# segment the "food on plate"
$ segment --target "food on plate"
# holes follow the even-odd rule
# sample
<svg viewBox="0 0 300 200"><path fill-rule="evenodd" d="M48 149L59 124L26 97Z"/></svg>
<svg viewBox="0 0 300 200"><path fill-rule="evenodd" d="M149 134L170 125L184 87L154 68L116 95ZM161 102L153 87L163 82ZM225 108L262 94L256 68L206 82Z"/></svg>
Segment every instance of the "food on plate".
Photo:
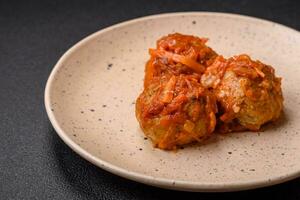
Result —
<svg viewBox="0 0 300 200"><path fill-rule="evenodd" d="M200 74L204 72L207 66L211 64L217 55L211 48L205 45L207 39L188 35L184 35L176 33L163 37L157 41L157 45L156 49L149 49L150 58L146 65L145 72L144 86L147 87L148 83L154 77L159 77L165 74L173 74L175 75L197 73Z"/></svg>
<svg viewBox="0 0 300 200"><path fill-rule="evenodd" d="M201 82L204 87L212 89L218 102L218 119L220 127L218 130L222 132L228 132L242 130L250 130L255 131L259 130L262 125L270 121L274 121L279 118L283 107L283 98L281 88L281 78L276 77L273 68L258 61L252 61L248 55L238 55L225 60L222 56L217 57L213 63L207 68L201 78Z"/></svg>
<svg viewBox="0 0 300 200"><path fill-rule="evenodd" d="M176 149L177 146L181 146L193 142L202 140L212 133L215 127L216 121L215 115L216 111L216 105L214 97L210 92L202 87L200 83L200 76L197 74L182 74L178 75L163 75L160 77L153 78L136 101L136 115L145 134L152 139L154 145L162 149Z"/></svg>
<svg viewBox="0 0 300 200"><path fill-rule="evenodd" d="M219 55L212 49L206 45L207 39L176 33L165 36L158 40L155 49L149 49L150 58L146 64L144 82L144 89L137 99L136 104L136 116L145 135L151 139L155 147L170 150L194 142L199 142L211 135L217 127L218 132L226 132L248 130L257 131L265 123L279 118L283 107L283 98L281 90L281 79L276 77L273 68L258 61L252 61L248 55L241 55L226 59Z"/></svg>

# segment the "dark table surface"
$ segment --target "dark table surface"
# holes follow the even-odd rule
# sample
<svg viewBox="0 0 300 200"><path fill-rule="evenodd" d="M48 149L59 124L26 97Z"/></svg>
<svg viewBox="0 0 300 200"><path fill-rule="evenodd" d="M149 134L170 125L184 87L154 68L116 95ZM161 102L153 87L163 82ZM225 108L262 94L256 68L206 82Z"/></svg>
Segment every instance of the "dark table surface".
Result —
<svg viewBox="0 0 300 200"><path fill-rule="evenodd" d="M183 11L212 11L238 13L268 19L291 27L300 30L300 1L268 0L181 0L115 1L18 1L0 1L0 143L0 199L161 199L169 197L181 199L218 199L222 198L249 199L264 197L270 197L282 199L300 199L300 179L271 187L247 191L231 193L190 193L165 190L152 187L123 179L100 169L81 158L63 143L53 129L47 117L44 107L43 99L45 83L52 68L61 55L76 42L95 31L122 21L142 16L159 13Z"/></svg>

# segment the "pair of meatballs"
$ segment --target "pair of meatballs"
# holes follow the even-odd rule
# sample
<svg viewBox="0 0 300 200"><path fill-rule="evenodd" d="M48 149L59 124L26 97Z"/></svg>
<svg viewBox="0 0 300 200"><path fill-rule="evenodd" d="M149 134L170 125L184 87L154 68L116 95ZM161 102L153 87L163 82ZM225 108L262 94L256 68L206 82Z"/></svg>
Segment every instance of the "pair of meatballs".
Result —
<svg viewBox="0 0 300 200"><path fill-rule="evenodd" d="M259 130L261 126L267 122L276 120L282 111L283 101L281 90L281 79L276 77L273 68L258 61L252 61L248 55L241 55L226 59L219 55L205 44L208 39L176 33L161 38L157 42L156 49L149 49L150 58L146 65L144 84L144 89L136 101L136 115L142 129L147 137L151 138L155 147L170 150L194 142L200 142L214 132L216 128L221 132L227 132L245 130Z"/></svg>

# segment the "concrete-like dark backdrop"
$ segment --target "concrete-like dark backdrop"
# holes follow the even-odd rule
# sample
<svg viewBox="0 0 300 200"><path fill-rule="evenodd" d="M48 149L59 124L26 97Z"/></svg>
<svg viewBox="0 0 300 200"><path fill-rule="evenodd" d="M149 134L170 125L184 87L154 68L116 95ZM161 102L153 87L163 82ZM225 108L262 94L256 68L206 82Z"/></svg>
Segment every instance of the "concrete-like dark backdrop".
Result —
<svg viewBox="0 0 300 200"><path fill-rule="evenodd" d="M285 199L295 200L300 198L300 179L271 187L247 191L231 193L190 193L165 190L144 185L118 177L92 165L80 157L62 142L53 129L45 112L43 99L45 83L52 68L61 55L70 47L78 41L96 31L119 22L142 16L159 13L182 11L212 11L236 13L249 15L274 21L291 27L300 30L300 1L294 0L203 0L159 0L89 1L16 1L12 0L4 1L0 0L0 199L134 199L202 199L256 199L260 198Z"/></svg>

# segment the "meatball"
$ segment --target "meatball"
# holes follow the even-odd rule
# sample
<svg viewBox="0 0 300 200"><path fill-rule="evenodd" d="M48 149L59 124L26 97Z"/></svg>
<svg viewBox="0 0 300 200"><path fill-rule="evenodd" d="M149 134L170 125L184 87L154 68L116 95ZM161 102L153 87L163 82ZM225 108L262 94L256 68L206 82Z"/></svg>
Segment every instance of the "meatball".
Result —
<svg viewBox="0 0 300 200"><path fill-rule="evenodd" d="M169 74L179 75L182 74L190 74L195 72L200 74L204 72L206 67L209 66L217 55L211 48L205 45L208 39L188 35L184 35L177 33L162 37L162 38L157 41L156 49L148 49L151 56L145 67L145 73L144 86L146 87L153 77L162 76L160 75Z"/></svg>
<svg viewBox="0 0 300 200"><path fill-rule="evenodd" d="M148 86L138 98L136 102L136 115L141 127L146 135L153 141L154 146L163 149L175 149L179 146L202 140L212 133L215 127L216 121L215 115L216 111L216 105L214 97L210 92L202 87L200 83L200 75L196 74L192 74L188 75L184 74L177 75L164 75L160 77L156 77L151 80Z"/></svg>
<svg viewBox="0 0 300 200"><path fill-rule="evenodd" d="M248 55L240 55L227 59L227 60L220 56L218 56L201 77L201 82L203 86L213 91L217 100L219 112L218 121L220 132L227 132L243 130L250 130L255 131L259 130L262 125L268 122L278 119L282 111L283 105L283 98L281 88L281 78L276 77L273 68L258 61L252 61Z"/></svg>

